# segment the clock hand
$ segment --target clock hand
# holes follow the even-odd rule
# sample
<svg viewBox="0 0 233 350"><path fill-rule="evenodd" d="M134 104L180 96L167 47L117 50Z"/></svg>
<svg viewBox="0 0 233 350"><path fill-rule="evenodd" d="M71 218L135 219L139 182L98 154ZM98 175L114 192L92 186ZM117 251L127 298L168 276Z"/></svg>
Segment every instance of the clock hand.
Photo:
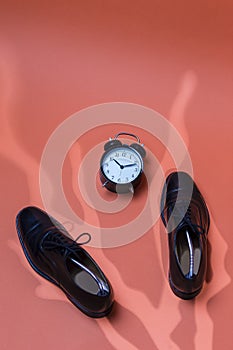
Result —
<svg viewBox="0 0 233 350"><path fill-rule="evenodd" d="M124 165L124 169L126 167L136 166L138 164L135 163L130 164Z"/></svg>
<svg viewBox="0 0 233 350"><path fill-rule="evenodd" d="M113 159L113 161L115 161L120 167L122 169L125 167L119 163L116 159Z"/></svg>

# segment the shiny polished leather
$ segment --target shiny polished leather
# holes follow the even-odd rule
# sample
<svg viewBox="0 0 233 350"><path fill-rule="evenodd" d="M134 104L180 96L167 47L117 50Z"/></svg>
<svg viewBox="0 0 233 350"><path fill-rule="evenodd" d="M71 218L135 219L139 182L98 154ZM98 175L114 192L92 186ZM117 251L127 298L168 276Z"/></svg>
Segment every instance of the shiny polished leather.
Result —
<svg viewBox="0 0 233 350"><path fill-rule="evenodd" d="M105 316L111 311L113 303L113 294L112 287L100 268L92 258L80 245L70 238L68 233L64 227L46 213L38 208L34 207L27 207L20 211L16 218L17 232L25 255L32 268L43 277L62 289L69 300L83 312L87 315L93 317L101 317Z"/></svg>
<svg viewBox="0 0 233 350"><path fill-rule="evenodd" d="M203 197L196 185L188 174L184 172L173 172L167 178L163 190L161 201L161 218L168 232L169 258L169 281L172 291L179 297L183 299L189 299L193 298L200 293L205 279L207 264L207 235L210 223L208 210ZM182 258L186 256L186 265L185 269L182 264Z"/></svg>

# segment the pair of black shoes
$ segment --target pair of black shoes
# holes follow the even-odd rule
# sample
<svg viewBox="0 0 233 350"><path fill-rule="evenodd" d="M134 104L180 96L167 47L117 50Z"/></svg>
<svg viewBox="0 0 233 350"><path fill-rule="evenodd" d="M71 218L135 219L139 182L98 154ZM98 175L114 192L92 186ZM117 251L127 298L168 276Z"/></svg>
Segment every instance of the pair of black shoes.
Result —
<svg viewBox="0 0 233 350"><path fill-rule="evenodd" d="M25 255L31 266L37 273L62 289L70 301L89 317L102 317L107 315L111 310L114 302L113 291L110 283L100 268L88 253L77 242L70 238L68 233L63 226L43 211L35 207L26 207L18 213L16 221L18 235ZM194 182L188 174L181 172L176 172L169 175L164 186L161 203L161 217L168 231L170 264L169 273L169 281L174 294L183 299L190 299L196 296L202 288L205 279L207 260L207 236L209 225L209 214L203 198Z"/></svg>

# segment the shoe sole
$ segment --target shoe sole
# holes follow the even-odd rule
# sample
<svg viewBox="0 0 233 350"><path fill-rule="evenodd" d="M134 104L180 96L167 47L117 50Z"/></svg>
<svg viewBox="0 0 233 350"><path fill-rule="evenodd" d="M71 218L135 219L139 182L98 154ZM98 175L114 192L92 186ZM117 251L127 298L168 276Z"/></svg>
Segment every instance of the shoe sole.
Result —
<svg viewBox="0 0 233 350"><path fill-rule="evenodd" d="M111 311L113 307L113 303L106 311L98 313L94 312L91 312L84 307L78 303L76 299L65 291L57 282L40 270L35 266L30 257L24 244L23 239L21 235L20 230L19 218L17 215L16 220L16 226L17 232L19 239L21 245L25 256L30 265L34 271L47 280L52 283L64 292L64 293L70 302L71 301L73 305L74 305L82 312L86 315L93 318L99 318L107 316Z"/></svg>
<svg viewBox="0 0 233 350"><path fill-rule="evenodd" d="M169 276L169 284L174 294L180 298L184 300L189 300L194 298L201 292L202 288L202 287L195 291L191 293L186 293L182 292L176 288L173 284L171 280L170 275Z"/></svg>

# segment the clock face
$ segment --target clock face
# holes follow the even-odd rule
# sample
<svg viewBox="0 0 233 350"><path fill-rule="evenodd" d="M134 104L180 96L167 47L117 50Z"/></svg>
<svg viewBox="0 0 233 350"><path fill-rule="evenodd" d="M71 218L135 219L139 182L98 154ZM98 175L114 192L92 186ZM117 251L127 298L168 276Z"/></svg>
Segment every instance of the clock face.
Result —
<svg viewBox="0 0 233 350"><path fill-rule="evenodd" d="M103 158L101 163L103 172L106 178L117 184L125 184L130 183L138 177L142 171L143 167L142 159L140 155L134 150L128 147L119 147L110 150L105 154Z"/></svg>

